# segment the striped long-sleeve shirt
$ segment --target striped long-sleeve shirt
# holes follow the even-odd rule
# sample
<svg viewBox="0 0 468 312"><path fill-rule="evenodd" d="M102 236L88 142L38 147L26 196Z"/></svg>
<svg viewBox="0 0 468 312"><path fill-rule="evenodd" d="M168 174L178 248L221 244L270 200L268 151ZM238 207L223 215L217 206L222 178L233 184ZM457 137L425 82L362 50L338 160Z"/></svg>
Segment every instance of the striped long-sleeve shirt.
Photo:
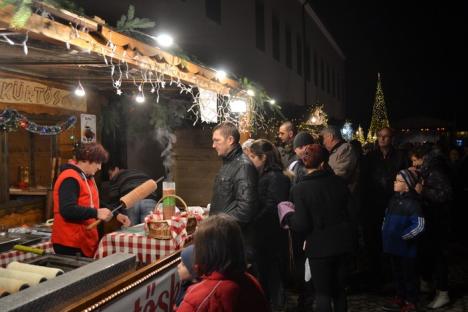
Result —
<svg viewBox="0 0 468 312"><path fill-rule="evenodd" d="M409 192L407 193L397 193L393 196L388 205L385 216L382 229L382 234L383 252L390 254L405 257L415 257L417 251L415 238L424 230L425 222L419 201L416 195Z"/></svg>

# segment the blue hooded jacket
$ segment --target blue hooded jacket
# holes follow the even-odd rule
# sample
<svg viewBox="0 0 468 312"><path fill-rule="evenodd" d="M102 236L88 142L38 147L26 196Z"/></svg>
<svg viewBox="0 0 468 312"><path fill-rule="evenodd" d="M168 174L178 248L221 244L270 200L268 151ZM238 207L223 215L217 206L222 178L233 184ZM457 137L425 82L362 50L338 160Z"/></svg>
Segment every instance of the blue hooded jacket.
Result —
<svg viewBox="0 0 468 312"><path fill-rule="evenodd" d="M389 254L404 257L416 257L417 248L415 238L424 230L425 222L420 203L416 195L411 191L403 193L396 193L391 199L386 210L385 216L382 229L382 235L383 251Z"/></svg>

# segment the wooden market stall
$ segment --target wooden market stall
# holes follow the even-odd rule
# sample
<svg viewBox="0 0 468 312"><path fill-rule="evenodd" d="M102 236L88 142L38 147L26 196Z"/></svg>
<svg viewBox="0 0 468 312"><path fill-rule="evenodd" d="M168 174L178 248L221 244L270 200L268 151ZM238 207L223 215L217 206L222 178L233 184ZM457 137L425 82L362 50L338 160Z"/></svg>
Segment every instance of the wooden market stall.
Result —
<svg viewBox="0 0 468 312"><path fill-rule="evenodd" d="M115 31L98 18L88 18L33 1L34 12L21 29L9 28L14 8L9 5L0 9L0 39L0 61L0 119L0 176L0 223L9 226L42 222L48 214L46 200L59 164L71 158L74 145L85 133L86 124L79 124L83 114L94 115L99 123L111 94L136 94L147 84L160 88L170 96L176 96L181 88L202 88L224 97L240 86L229 78L217 79L214 71L189 62L167 52ZM179 251L187 238L173 240L157 240L147 237L140 229L139 233L112 233L102 239L94 262L39 285L0 299L5 310L26 311L38 306L51 311L106 310L115 311L158 306L170 311L178 285L176 266L180 260ZM211 153L210 130L197 129L200 140L193 132L182 130L178 133L182 138L177 145L173 177L180 182L177 192L190 203L198 205L209 196L212 185L209 175L214 176L218 165L215 153ZM36 258L31 254L16 251L0 255L0 266L5 266L13 260L30 261ZM86 96L77 98L73 92L79 85L86 90ZM39 246L46 254L52 252L50 240ZM118 274L105 271L115 264L122 266ZM17 116L16 122L7 124L8 114ZM128 251L142 245L149 249ZM155 76L153 81L147 79L150 72ZM96 127L98 141L103 137ZM128 253L136 254L130 260ZM87 278L81 279L83 272Z"/></svg>
<svg viewBox="0 0 468 312"><path fill-rule="evenodd" d="M53 164L56 172L57 164L66 162L71 157L74 144L81 139L80 117L82 113L95 115L99 123L101 109L108 104L108 95L120 92L134 94L137 85L144 85L150 72L161 82L175 82L212 91L222 96L239 87L237 83L229 78L217 79L215 71L202 67L155 47L115 31L98 18L93 19L79 16L65 10L55 8L35 1L33 5L36 10L21 29L9 29L14 6L6 6L0 10L0 35L9 40L0 40L0 110L13 109L37 124L48 126L60 124L73 115L78 120L73 127L56 135L49 136L23 131L22 125L10 132L0 130L1 147L0 152L0 207L9 209L0 209L0 222L13 225L36 222L45 217L46 195L52 184ZM16 209L26 206L37 209L33 218L19 219ZM72 93L79 84L86 88L86 97L79 98ZM179 90L171 84L163 92L178 94ZM13 204L11 200L26 195L27 202ZM27 175L27 187L19 188ZM195 176L206 177L201 169ZM181 189L186 195L192 190Z"/></svg>

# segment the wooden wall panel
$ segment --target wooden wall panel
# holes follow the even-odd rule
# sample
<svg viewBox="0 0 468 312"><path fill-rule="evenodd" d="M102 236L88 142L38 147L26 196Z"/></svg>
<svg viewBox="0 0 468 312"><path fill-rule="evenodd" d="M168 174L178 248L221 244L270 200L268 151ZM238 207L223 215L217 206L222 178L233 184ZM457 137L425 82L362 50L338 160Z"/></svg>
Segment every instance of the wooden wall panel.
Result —
<svg viewBox="0 0 468 312"><path fill-rule="evenodd" d="M205 207L211 200L214 179L221 165L221 162L216 153L212 148L211 137L211 129L181 129L176 131L177 141L174 147L174 153L175 161L173 169L174 175L174 179L176 182L176 193L180 196L191 206L201 206Z"/></svg>

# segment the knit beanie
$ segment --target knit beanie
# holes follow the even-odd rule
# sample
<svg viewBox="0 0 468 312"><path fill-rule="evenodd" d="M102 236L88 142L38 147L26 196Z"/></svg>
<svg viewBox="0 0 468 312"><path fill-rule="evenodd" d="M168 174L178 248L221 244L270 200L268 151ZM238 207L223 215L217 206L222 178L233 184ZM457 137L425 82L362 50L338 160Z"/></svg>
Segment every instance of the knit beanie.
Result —
<svg viewBox="0 0 468 312"><path fill-rule="evenodd" d="M293 148L295 149L302 146L312 144L314 143L314 140L312 136L307 132L299 132L295 137L293 143Z"/></svg>
<svg viewBox="0 0 468 312"><path fill-rule="evenodd" d="M194 266L194 245L192 244L182 250L181 254L181 258L182 262L188 270L192 277L195 277L196 274L195 274L193 266Z"/></svg>
<svg viewBox="0 0 468 312"><path fill-rule="evenodd" d="M405 181L409 189L413 189L414 190L416 185L419 181L420 180L417 172L413 170L405 169L401 170L400 170L398 174L400 174Z"/></svg>

